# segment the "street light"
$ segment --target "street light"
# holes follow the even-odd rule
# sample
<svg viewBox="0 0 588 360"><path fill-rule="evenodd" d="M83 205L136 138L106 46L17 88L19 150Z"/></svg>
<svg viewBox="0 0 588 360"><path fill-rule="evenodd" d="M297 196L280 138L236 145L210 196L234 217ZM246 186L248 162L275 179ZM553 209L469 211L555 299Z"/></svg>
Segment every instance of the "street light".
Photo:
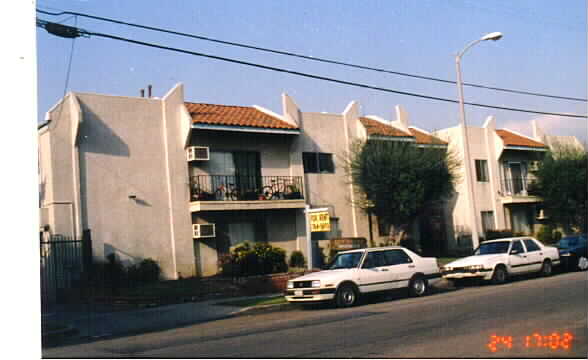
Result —
<svg viewBox="0 0 588 360"><path fill-rule="evenodd" d="M477 248L479 244L477 226L477 215L475 203L475 198L473 192L473 183L470 159L465 112L461 68L461 58L465 53L469 49L480 42L488 40L496 41L503 37L501 32L493 32L471 42L460 52L456 56L456 63L457 81L460 111L462 135L465 143L464 150L464 157L468 194L470 201L471 210L470 211L471 215L472 239L473 247Z"/></svg>

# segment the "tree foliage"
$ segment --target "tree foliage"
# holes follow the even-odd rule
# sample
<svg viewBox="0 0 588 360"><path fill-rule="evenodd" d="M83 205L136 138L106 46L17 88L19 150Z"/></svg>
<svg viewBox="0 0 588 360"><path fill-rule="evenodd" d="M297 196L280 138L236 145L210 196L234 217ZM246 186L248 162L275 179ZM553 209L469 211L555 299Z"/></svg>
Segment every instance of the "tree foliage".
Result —
<svg viewBox="0 0 588 360"><path fill-rule="evenodd" d="M575 230L588 231L586 222L588 189L587 176L587 154L585 150L574 147L560 145L548 152L534 173L536 178L535 190L543 199L545 210L551 221L567 230Z"/></svg>
<svg viewBox="0 0 588 360"><path fill-rule="evenodd" d="M457 179L456 170L459 164L454 155L443 148L420 148L409 142L385 141L371 141L355 143L347 157L347 170L354 186L361 196L356 204L368 214L377 216L379 220L391 225L391 237L396 236L395 243L402 240L408 226L425 208L451 194L454 188L454 183Z"/></svg>

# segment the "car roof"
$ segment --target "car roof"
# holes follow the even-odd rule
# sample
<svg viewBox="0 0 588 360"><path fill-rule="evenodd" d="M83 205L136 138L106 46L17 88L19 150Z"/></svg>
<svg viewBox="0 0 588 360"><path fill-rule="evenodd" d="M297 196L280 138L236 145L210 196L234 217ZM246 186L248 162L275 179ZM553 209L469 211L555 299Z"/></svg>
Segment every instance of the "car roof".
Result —
<svg viewBox="0 0 588 360"><path fill-rule="evenodd" d="M504 241L524 240L531 239L535 239L530 236L524 236L520 237L515 237L496 239L490 240L482 242L483 243L490 243Z"/></svg>
<svg viewBox="0 0 588 360"><path fill-rule="evenodd" d="M359 252L372 251L382 250L399 249L405 250L405 248L401 246L386 246L384 247L373 247L367 248L357 249L342 251L338 252L338 254L349 253Z"/></svg>

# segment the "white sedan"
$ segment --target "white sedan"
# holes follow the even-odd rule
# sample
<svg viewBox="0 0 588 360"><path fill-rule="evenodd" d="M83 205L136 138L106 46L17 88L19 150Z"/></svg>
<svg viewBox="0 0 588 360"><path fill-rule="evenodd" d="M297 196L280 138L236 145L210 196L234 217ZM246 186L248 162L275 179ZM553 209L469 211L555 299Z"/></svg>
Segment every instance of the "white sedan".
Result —
<svg viewBox="0 0 588 360"><path fill-rule="evenodd" d="M474 252L472 256L456 260L442 267L441 271L444 278L453 281L466 278L480 278L497 284L506 282L509 276L537 272L547 276L551 274L553 265L558 265L560 261L557 248L544 245L532 237L518 237L516 238L506 238L483 242Z"/></svg>
<svg viewBox="0 0 588 360"><path fill-rule="evenodd" d="M305 275L288 281L285 299L292 303L299 303L334 300L339 307L347 307L355 305L361 295L368 293L407 287L413 296L422 296L427 292L429 284L440 280L441 276L436 258L423 257L403 247L396 246L392 247L370 248L342 252L338 253L326 270Z"/></svg>

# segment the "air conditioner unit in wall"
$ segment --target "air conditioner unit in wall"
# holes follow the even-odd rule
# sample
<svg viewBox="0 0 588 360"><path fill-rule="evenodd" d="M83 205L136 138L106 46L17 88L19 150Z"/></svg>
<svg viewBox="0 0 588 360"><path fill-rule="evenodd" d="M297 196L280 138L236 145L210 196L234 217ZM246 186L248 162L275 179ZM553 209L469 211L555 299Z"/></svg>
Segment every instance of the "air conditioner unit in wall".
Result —
<svg viewBox="0 0 588 360"><path fill-rule="evenodd" d="M215 224L193 224L193 238L204 238L215 237Z"/></svg>
<svg viewBox="0 0 588 360"><path fill-rule="evenodd" d="M208 161L210 157L209 147L201 146L191 146L186 149L187 155L187 160L190 161Z"/></svg>

